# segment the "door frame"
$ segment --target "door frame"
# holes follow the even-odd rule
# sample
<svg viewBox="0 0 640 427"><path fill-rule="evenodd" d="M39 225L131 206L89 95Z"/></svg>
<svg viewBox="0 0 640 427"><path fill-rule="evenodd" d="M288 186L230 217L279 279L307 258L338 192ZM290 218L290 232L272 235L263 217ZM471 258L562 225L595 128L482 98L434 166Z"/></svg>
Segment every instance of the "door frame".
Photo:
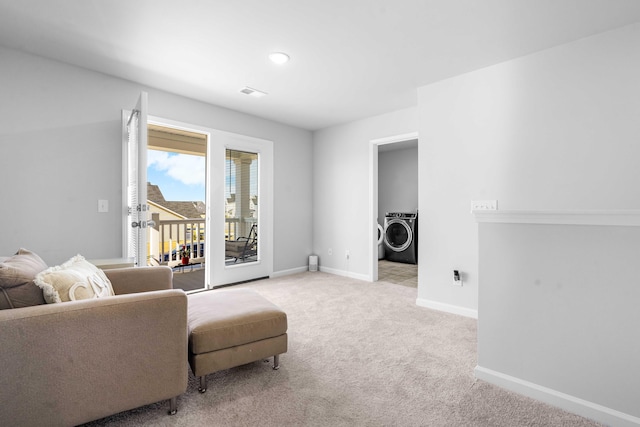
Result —
<svg viewBox="0 0 640 427"><path fill-rule="evenodd" d="M378 212L378 146L419 139L418 132L412 132L410 133L402 134L381 138L370 140L369 147L369 234L369 263L368 280L374 282L378 281L378 220L377 216Z"/></svg>

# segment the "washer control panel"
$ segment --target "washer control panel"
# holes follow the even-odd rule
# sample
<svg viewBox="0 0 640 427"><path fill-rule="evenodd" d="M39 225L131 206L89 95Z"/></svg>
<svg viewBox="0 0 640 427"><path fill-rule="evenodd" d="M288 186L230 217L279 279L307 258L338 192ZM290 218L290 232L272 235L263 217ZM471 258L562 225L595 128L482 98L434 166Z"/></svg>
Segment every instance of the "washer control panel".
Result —
<svg viewBox="0 0 640 427"><path fill-rule="evenodd" d="M392 212L388 212L384 215L388 218L398 218L413 219L417 217L417 213L412 213Z"/></svg>

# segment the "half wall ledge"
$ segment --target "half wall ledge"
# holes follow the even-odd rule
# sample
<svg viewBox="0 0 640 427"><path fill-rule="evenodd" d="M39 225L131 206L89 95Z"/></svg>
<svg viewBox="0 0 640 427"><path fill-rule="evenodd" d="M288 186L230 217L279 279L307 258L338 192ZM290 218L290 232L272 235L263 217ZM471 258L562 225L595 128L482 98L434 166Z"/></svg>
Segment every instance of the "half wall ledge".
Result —
<svg viewBox="0 0 640 427"><path fill-rule="evenodd" d="M525 210L498 210L494 211L473 211L476 222L481 223L532 224L584 225L605 226L640 226L640 210L586 210L582 211L576 210L533 210L529 211Z"/></svg>

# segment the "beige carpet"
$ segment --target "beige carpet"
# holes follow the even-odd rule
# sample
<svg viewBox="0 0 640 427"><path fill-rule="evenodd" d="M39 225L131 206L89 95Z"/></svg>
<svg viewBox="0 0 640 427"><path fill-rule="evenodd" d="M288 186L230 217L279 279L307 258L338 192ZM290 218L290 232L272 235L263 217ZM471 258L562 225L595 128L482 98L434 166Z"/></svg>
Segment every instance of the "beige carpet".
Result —
<svg viewBox="0 0 640 427"><path fill-rule="evenodd" d="M256 290L288 312L289 328L289 352L281 356L281 370L273 371L270 363L258 362L214 374L208 376L209 390L204 394L198 394L196 379L190 374L188 391L178 399L178 415L166 416L167 402L147 406L94 422L89 425L136 426L144 425L163 426L508 426L591 426L598 425L583 418L498 388L474 378L473 371L476 364L476 321L415 306L416 289L385 282L369 283L318 272L300 274L238 285Z"/></svg>

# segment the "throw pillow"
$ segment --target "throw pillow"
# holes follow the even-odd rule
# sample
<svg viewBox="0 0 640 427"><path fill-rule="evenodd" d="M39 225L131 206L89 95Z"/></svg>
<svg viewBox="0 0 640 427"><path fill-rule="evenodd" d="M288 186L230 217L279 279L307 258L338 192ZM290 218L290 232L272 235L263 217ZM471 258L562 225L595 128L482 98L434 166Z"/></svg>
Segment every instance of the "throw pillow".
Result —
<svg viewBox="0 0 640 427"><path fill-rule="evenodd" d="M115 295L111 283L102 270L85 260L83 256L77 255L60 266L52 267L36 275L35 282L42 289L46 303L57 303L84 299L99 298Z"/></svg>
<svg viewBox="0 0 640 427"><path fill-rule="evenodd" d="M0 309L5 309L18 308L36 305L40 305L45 303L42 290L34 284L34 279L37 274L47 268L46 263L36 254L25 249L19 249L14 256L3 259L0 263Z"/></svg>

